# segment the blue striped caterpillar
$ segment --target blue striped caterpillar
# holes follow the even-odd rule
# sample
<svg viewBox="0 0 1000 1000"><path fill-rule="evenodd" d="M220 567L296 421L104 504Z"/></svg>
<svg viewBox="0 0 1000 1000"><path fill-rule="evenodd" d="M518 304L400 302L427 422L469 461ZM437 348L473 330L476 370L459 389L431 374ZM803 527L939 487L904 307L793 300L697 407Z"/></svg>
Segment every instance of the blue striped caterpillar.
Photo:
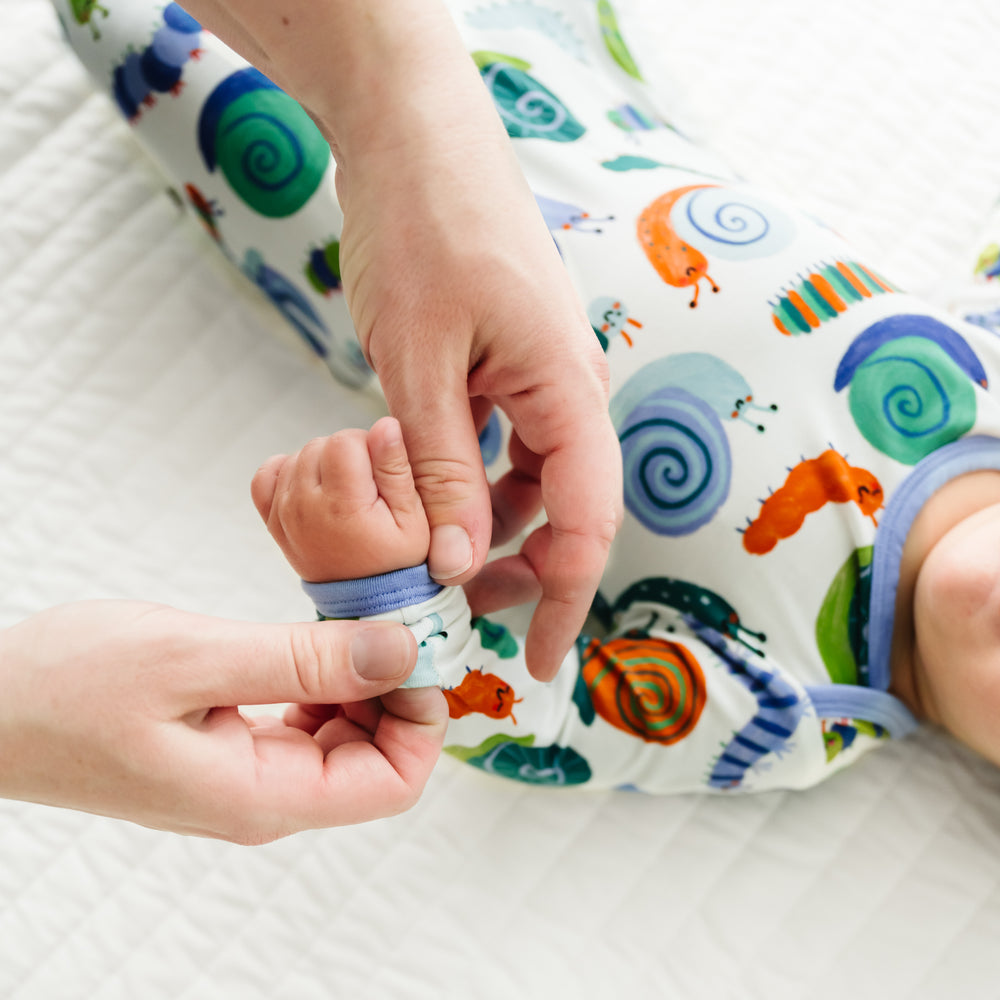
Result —
<svg viewBox="0 0 1000 1000"><path fill-rule="evenodd" d="M137 121L143 108L155 105L155 93L169 93L175 96L181 92L183 67L189 60L199 58L201 52L199 44L201 25L176 3L170 2L163 11L163 25L156 30L150 43L140 52L130 51L112 73L112 95L122 113L131 124Z"/></svg>
<svg viewBox="0 0 1000 1000"><path fill-rule="evenodd" d="M739 787L750 769L769 754L782 752L794 734L805 710L804 702L790 682L760 664L751 662L731 649L719 634L710 629L697 629L697 634L725 663L730 672L757 700L757 709L753 717L736 733L717 758L706 782L711 788L731 790Z"/></svg>

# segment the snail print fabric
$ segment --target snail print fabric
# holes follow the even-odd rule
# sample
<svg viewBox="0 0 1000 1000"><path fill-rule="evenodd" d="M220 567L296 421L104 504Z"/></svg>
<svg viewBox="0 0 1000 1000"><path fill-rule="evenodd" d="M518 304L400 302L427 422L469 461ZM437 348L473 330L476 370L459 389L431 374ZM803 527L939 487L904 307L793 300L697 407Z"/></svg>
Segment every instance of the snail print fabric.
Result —
<svg viewBox="0 0 1000 1000"><path fill-rule="evenodd" d="M333 167L329 145L304 110L289 96L205 29L178 4L128 0L99 5L88 0L56 0L55 7L68 39L98 86L104 89L161 170L169 190L229 260L252 282L310 349L325 361L336 378L349 387L363 387L372 376L356 341L340 288L338 249L343 219L334 192Z"/></svg>
<svg viewBox="0 0 1000 1000"><path fill-rule="evenodd" d="M444 687L452 721L446 747L453 756L499 777L553 787L617 787L656 792L732 792L810 786L916 724L889 691L888 663L898 552L922 500L949 478L977 468L1000 468L1000 413L993 395L1000 359L995 332L922 304L821 222L799 212L783 193L754 187L675 128L665 95L651 85L628 43L631 24L609 0L456 0L450 6L607 358L611 380L610 415L623 450L625 516L589 624L552 685L537 684L527 671L521 640L499 620L470 620L460 592L438 590L419 605L386 611L419 631L422 681ZM348 385L368 378L338 288L337 243L341 223L327 147L294 101L205 33L178 5L132 0L95 5L60 2L60 14L74 47L156 160L194 219ZM490 473L502 470L506 428L493 418L480 439Z"/></svg>

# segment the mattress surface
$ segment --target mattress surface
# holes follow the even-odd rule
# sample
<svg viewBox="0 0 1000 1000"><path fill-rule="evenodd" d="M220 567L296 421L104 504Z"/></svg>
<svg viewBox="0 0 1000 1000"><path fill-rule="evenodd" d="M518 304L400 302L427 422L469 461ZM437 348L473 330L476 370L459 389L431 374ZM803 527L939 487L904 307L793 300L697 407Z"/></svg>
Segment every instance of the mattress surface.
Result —
<svg viewBox="0 0 1000 1000"><path fill-rule="evenodd" d="M819 789L736 799L548 791L511 785L443 759L419 805L406 815L367 826L307 833L259 849L188 839L74 812L0 801L0 996L12 1000L175 998L465 998L642 996L692 998L995 998L1000 992L995 956L1000 927L1000 773L936 732L926 731L870 756ZM45 0L0 0L0 507L0 628L58 602L95 597L136 597L249 621L310 618L310 607L249 503L249 479L262 460L346 422L337 386L177 204L118 116L62 43L57 21ZM1000 193L1000 95L996 83L1000 12L985 0L844 0L840 4L618 0L619 13L643 14L650 28L635 42L640 63L669 71L678 122L729 157L747 176L784 189L852 240L895 282L947 304L978 254L981 228Z"/></svg>

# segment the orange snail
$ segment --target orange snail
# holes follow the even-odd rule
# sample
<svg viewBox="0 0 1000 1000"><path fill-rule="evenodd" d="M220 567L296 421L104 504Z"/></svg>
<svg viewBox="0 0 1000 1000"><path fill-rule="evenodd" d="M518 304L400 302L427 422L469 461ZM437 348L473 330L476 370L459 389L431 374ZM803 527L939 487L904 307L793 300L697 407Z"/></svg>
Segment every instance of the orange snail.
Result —
<svg viewBox="0 0 1000 1000"><path fill-rule="evenodd" d="M597 713L608 723L647 742L669 744L681 741L694 730L706 702L705 678L700 664L684 646L676 642L650 637L640 632L630 633L603 643L594 638L583 651L581 674Z"/></svg>
<svg viewBox="0 0 1000 1000"><path fill-rule="evenodd" d="M708 260L702 253L687 243L679 236L670 220L670 214L677 202L689 192L716 185L695 184L686 186L667 192L648 205L639 218L637 224L638 239L649 260L665 283L671 286L680 288L694 286L694 296L689 306L694 309L698 303L701 280L708 281L714 293L720 289L708 274Z"/></svg>
<svg viewBox="0 0 1000 1000"><path fill-rule="evenodd" d="M707 281L715 293L720 288L708 273L708 258L691 243L703 243L716 256L728 261L742 261L772 256L789 246L797 231L797 225L793 217L779 206L744 187L702 183L686 185L664 193L645 208L637 220L637 237L650 262L665 283L676 288L694 287L694 296L689 304L692 309L698 305L701 280Z"/></svg>

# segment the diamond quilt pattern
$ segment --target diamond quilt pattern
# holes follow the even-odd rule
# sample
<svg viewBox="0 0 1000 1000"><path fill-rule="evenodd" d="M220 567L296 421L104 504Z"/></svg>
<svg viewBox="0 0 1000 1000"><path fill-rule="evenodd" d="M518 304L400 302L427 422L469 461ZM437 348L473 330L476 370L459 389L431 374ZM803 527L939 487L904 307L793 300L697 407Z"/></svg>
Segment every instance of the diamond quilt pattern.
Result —
<svg viewBox="0 0 1000 1000"><path fill-rule="evenodd" d="M869 757L817 790L736 800L547 792L504 784L444 760L419 806L405 816L363 827L311 833L254 849L183 838L61 810L0 801L0 996L13 1000L218 1000L663 997L714 1000L827 996L984 999L1000 995L995 957L1000 928L1000 773L929 731ZM140 597L247 620L301 619L310 609L251 509L248 480L261 460L349 420L334 385L175 203L119 118L63 46L55 18L44 0L0 0L0 421L0 627L57 602L86 597ZM863 245L895 280L943 302L975 256L977 230L1000 192L1000 101L995 76L1000 16L986 0L909 0L692 4L669 0L622 0L620 15L641 14L653 25L640 40L641 63L668 67L687 123L751 175L803 197L812 210Z"/></svg>

